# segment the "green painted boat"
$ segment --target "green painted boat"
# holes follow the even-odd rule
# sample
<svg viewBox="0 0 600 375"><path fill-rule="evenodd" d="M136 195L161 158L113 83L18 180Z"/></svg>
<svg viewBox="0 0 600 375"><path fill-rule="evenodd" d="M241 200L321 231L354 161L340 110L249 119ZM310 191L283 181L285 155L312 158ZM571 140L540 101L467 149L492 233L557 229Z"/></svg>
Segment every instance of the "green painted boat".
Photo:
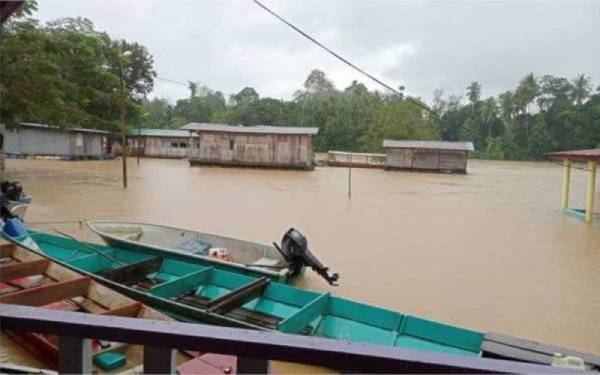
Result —
<svg viewBox="0 0 600 375"><path fill-rule="evenodd" d="M148 249L124 249L82 242L69 238L42 232L31 231L19 237L9 237L3 229L3 234L9 240L92 277L96 280L129 296L165 312L180 320L316 336L395 347L399 347L467 356L481 356L484 333L461 328L334 296L329 293L315 292L276 282L247 270L246 274L230 272L202 259L182 254L159 252Z"/></svg>

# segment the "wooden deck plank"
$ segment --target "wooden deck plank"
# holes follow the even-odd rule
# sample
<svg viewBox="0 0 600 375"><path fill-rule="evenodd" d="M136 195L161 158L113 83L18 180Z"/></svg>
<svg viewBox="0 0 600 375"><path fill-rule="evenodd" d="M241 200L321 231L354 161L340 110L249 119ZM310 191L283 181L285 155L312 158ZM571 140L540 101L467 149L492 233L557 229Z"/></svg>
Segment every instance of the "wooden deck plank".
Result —
<svg viewBox="0 0 600 375"><path fill-rule="evenodd" d="M55 283L25 290L5 295L0 296L0 303L28 305L31 306L43 306L64 299L85 295L91 283L89 276L76 279Z"/></svg>
<svg viewBox="0 0 600 375"><path fill-rule="evenodd" d="M9 264L0 266L0 281L8 281L16 279L30 276L43 274L50 263L49 259L39 259L36 260L18 263Z"/></svg>

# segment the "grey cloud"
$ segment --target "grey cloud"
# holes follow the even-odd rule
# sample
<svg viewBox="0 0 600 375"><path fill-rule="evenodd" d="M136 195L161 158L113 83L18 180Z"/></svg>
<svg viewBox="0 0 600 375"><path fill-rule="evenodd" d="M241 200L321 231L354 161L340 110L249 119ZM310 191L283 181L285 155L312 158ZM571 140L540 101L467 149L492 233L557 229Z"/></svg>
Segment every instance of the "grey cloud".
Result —
<svg viewBox="0 0 600 375"><path fill-rule="evenodd" d="M342 55L393 85L405 85L410 93L429 100L434 89L443 88L445 92L462 94L469 81L476 80L482 83L485 95L494 95L514 87L521 77L531 71L537 74L553 74L572 77L579 73L591 75L595 85L600 84L600 50L598 40L600 33L600 2L592 1L499 1L495 2L421 1L285 1L263 0L266 4ZM307 41L249 1L191 1L177 0L166 4L162 1L108 1L46 0L40 2L38 17L45 20L69 16L89 17L100 30L107 31L111 36L137 41L147 46L155 58L155 66L159 76L182 81L193 80L228 93L236 92L245 86L254 86L262 96L289 98L301 85L311 69L322 68L340 89L356 79L375 89L380 88ZM154 95L174 100L188 95L187 88L157 80Z"/></svg>

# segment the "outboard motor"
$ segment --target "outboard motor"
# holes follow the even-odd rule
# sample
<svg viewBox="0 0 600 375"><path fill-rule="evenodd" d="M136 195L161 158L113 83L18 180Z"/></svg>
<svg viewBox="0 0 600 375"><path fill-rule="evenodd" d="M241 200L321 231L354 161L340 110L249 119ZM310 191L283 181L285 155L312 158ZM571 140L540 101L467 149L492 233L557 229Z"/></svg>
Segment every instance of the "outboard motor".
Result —
<svg viewBox="0 0 600 375"><path fill-rule="evenodd" d="M13 215L9 207L9 200L4 193L0 193L0 219L4 222L5 222L10 219L15 218L15 215Z"/></svg>
<svg viewBox="0 0 600 375"><path fill-rule="evenodd" d="M16 181L5 181L0 184L0 188L1 192L5 195L8 200L17 201L22 197L23 191L22 185Z"/></svg>
<svg viewBox="0 0 600 375"><path fill-rule="evenodd" d="M324 266L309 250L306 238L300 232L293 228L290 228L284 235L282 239L281 247L276 243L273 244L289 264L292 277L299 276L302 271L303 266L309 267L311 268L320 275L331 285L336 285L340 275L337 273L329 274L329 268Z"/></svg>

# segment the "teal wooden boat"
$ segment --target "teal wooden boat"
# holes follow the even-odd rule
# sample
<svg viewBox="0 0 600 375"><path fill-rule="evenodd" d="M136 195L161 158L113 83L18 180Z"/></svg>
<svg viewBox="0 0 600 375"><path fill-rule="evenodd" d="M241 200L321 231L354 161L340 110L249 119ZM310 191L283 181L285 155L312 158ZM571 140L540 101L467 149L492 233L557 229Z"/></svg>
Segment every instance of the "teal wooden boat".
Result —
<svg viewBox="0 0 600 375"><path fill-rule="evenodd" d="M147 249L129 250L82 242L72 239L47 233L31 231L18 237L7 236L4 226L3 234L7 239L78 271L92 276L95 280L167 313L181 320L316 336L395 347L399 347L469 356L480 356L484 333L456 327L394 311L334 296L329 293L314 292L275 282L263 276L230 272L196 257L172 253L158 252Z"/></svg>

